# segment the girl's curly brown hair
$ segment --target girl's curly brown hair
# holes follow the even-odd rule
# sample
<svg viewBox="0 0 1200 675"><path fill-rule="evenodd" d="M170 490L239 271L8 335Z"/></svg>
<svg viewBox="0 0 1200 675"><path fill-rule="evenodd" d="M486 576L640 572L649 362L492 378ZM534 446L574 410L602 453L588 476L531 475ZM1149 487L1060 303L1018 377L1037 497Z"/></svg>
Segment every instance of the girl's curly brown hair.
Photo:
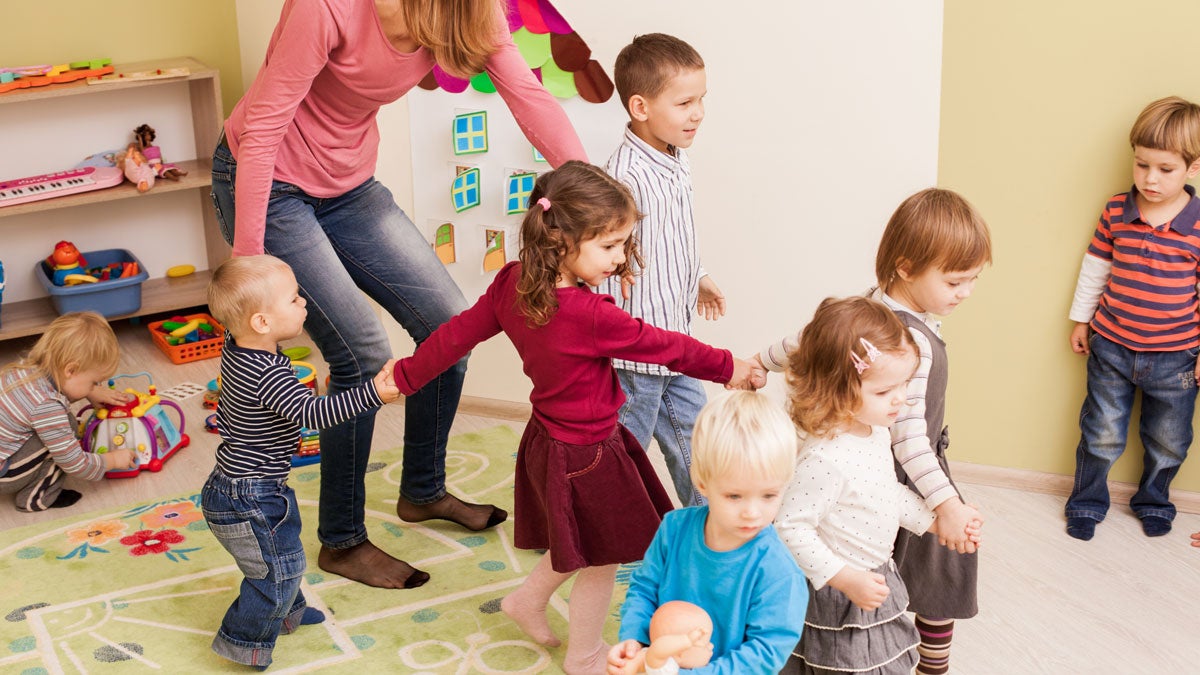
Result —
<svg viewBox="0 0 1200 675"><path fill-rule="evenodd" d="M522 265L521 276L517 284L519 307L531 326L546 325L558 308L556 290L563 261L579 244L635 221L641 217L629 189L597 167L580 161L571 160L558 168L539 177L529 198L529 208L522 223L520 259ZM618 277L626 275L643 264L634 240L631 236L625 245L626 260L613 274ZM544 208L538 201L543 198L549 201L549 208Z"/></svg>
<svg viewBox="0 0 1200 675"><path fill-rule="evenodd" d="M891 354L916 353L916 345L908 330L894 312L880 302L864 297L856 296L842 299L828 298L821 302L809 324L802 331L798 349L791 355L787 370L789 389L788 409L793 421L805 433L816 436L825 436L850 423L862 402L861 391L862 377L857 371L851 353L869 362L859 338L864 338L882 352Z"/></svg>

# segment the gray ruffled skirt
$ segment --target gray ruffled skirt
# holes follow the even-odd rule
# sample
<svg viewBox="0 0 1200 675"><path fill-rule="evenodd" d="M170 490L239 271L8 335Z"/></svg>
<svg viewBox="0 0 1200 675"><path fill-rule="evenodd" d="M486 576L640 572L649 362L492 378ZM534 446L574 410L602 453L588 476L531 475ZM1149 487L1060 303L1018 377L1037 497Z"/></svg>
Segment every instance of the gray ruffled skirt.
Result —
<svg viewBox="0 0 1200 675"><path fill-rule="evenodd" d="M917 630L905 614L908 603L908 593L891 560L873 571L884 576L890 592L881 607L873 611L865 611L854 605L844 593L827 585L816 591L809 582L810 598L801 639L782 673L795 674L859 673L869 675L895 675L912 673L918 661L916 648L919 642Z"/></svg>

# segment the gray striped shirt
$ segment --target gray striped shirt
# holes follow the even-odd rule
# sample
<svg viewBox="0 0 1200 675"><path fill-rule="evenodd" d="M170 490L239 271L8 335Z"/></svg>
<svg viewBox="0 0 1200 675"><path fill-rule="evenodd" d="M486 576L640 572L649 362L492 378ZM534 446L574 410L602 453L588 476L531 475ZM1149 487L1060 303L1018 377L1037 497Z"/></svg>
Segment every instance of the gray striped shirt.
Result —
<svg viewBox="0 0 1200 675"><path fill-rule="evenodd" d="M672 147L673 156L660 152L639 138L627 126L622 144L609 159L606 168L608 173L629 187L643 217L633 231L645 263L627 301L621 298L620 279L610 278L597 290L611 295L630 315L656 327L690 335L692 312L697 303L699 280L704 274L699 262L693 216L693 190L688 159L681 149ZM654 375L674 375L672 371L661 365L614 360L614 367Z"/></svg>

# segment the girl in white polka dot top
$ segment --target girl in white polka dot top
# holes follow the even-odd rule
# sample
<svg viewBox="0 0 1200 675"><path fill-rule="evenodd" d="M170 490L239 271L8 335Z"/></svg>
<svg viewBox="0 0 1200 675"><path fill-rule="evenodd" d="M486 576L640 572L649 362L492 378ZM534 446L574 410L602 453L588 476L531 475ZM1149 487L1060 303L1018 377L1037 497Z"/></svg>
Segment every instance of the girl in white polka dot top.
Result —
<svg viewBox="0 0 1200 675"><path fill-rule="evenodd" d="M810 599L802 637L784 673L910 673L917 662L918 632L905 615L908 594L890 556L900 526L918 534L937 531L934 515L921 498L896 480L889 428L906 402L906 387L917 366L917 349L909 332L889 307L868 298L825 299L804 331L788 366L791 416L805 437L794 479L785 494L775 527L810 581Z"/></svg>

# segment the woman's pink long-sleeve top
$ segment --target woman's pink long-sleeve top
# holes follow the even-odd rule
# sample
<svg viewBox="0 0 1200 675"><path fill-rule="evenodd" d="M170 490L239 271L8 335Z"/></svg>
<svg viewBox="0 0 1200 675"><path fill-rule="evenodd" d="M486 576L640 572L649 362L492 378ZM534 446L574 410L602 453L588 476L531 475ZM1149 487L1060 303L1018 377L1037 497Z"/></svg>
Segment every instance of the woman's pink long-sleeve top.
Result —
<svg viewBox="0 0 1200 675"><path fill-rule="evenodd" d="M558 310L547 324L532 329L517 304L516 285L522 271L520 262L506 264L477 303L439 327L419 346L413 356L399 360L394 367L395 380L402 393L409 396L469 352L476 345L502 331L511 339L523 362L523 369L534 385L530 397L534 415L555 440L572 444L598 443L612 432L625 397L611 362L613 358L660 364L699 379L727 383L734 371L733 357L728 350L715 348L686 335L660 329L636 319L617 306L611 296L580 287L557 288Z"/></svg>
<svg viewBox="0 0 1200 675"><path fill-rule="evenodd" d="M287 0L270 41L262 69L225 124L226 138L237 163L234 255L262 254L266 212L272 179L294 184L312 196L326 198L340 196L374 175L380 139L376 119L379 108L407 94L435 65L432 54L423 47L406 54L395 49L387 39L372 0ZM539 83L513 43L499 3L495 14L497 51L492 54L485 69L528 139L555 167L570 159L587 160L583 147L560 105Z"/></svg>

